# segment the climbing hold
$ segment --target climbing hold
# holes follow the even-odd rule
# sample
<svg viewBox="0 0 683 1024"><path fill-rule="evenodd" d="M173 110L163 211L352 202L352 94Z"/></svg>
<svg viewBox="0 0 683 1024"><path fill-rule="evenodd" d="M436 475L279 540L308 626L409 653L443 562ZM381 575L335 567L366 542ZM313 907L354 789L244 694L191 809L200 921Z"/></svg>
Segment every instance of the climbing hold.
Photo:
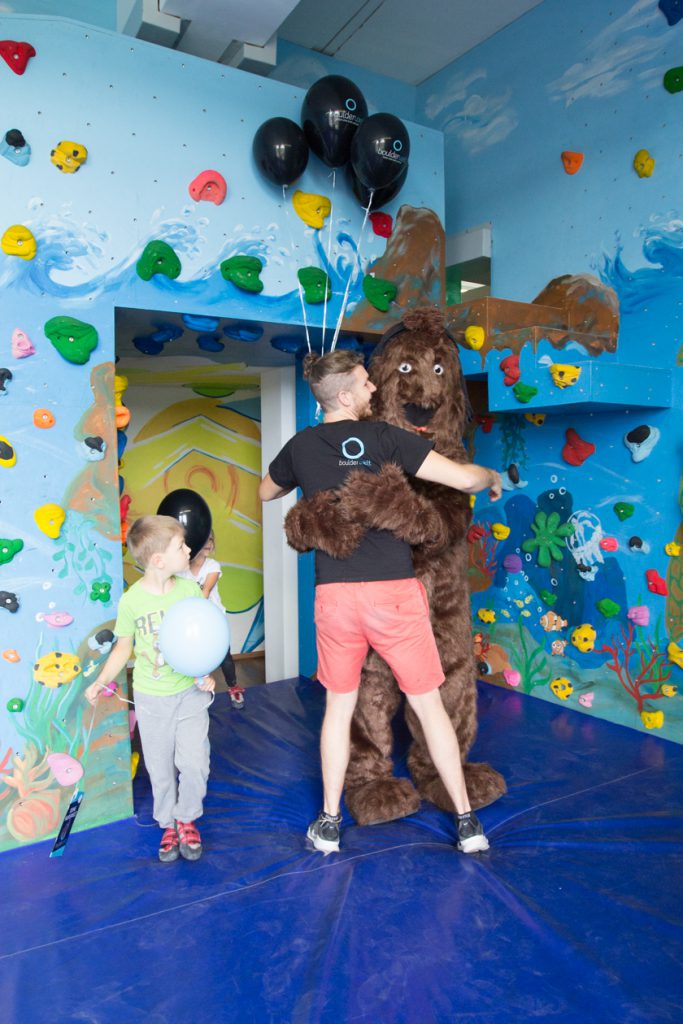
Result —
<svg viewBox="0 0 683 1024"><path fill-rule="evenodd" d="M227 337L239 341L251 343L257 342L263 335L263 328L259 325L252 324L247 322L239 322L227 325L223 329L223 334Z"/></svg>
<svg viewBox="0 0 683 1024"><path fill-rule="evenodd" d="M101 601L104 605L110 602L110 596L111 582L103 579L97 579L92 582L89 597L91 601Z"/></svg>
<svg viewBox="0 0 683 1024"><path fill-rule="evenodd" d="M7 649L2 652L2 657L8 662L13 664L18 663L21 659L19 654L16 649Z"/></svg>
<svg viewBox="0 0 683 1024"><path fill-rule="evenodd" d="M503 560L503 567L508 573L515 574L521 572L523 567L522 560L519 555L513 553L506 556Z"/></svg>
<svg viewBox="0 0 683 1024"><path fill-rule="evenodd" d="M218 336L213 334L200 334L197 339L197 345L200 350L212 352L219 352L225 350L225 344L221 341L220 341Z"/></svg>
<svg viewBox="0 0 683 1024"><path fill-rule="evenodd" d="M644 424L637 427L627 433L623 438L624 443L631 453L632 460L637 463L642 461L650 455L653 449L660 439L660 432L658 428L649 426Z"/></svg>
<svg viewBox="0 0 683 1024"><path fill-rule="evenodd" d="M8 255L16 256L25 260L31 260L35 257L37 249L36 239L28 228L22 225L13 225L6 230L0 240L0 248Z"/></svg>
<svg viewBox="0 0 683 1024"><path fill-rule="evenodd" d="M491 525L491 533L496 540L504 540L510 535L510 527L498 522L496 522Z"/></svg>
<svg viewBox="0 0 683 1024"><path fill-rule="evenodd" d="M0 398L8 395L8 391L5 386L5 385L13 380L13 376L11 372L8 368L0 368Z"/></svg>
<svg viewBox="0 0 683 1024"><path fill-rule="evenodd" d="M70 174L78 171L82 165L86 162L88 154L86 147L73 141L66 140L60 142L51 150L50 157L52 164L58 168L61 172Z"/></svg>
<svg viewBox="0 0 683 1024"><path fill-rule="evenodd" d="M236 255L220 263L220 271L223 278L242 290L255 293L260 293L264 286L260 278L260 274L263 268L263 262L258 257L243 255Z"/></svg>
<svg viewBox="0 0 683 1024"><path fill-rule="evenodd" d="M516 687L520 685L522 679L521 674L519 671L512 669L503 669L503 676L505 681L509 686Z"/></svg>
<svg viewBox="0 0 683 1024"><path fill-rule="evenodd" d="M4 466L10 468L16 464L16 454L14 448L6 438L0 435L0 466Z"/></svg>
<svg viewBox="0 0 683 1024"><path fill-rule="evenodd" d="M655 163L655 159L652 157L647 149L640 149L635 155L633 161L633 167L637 174L640 178L649 177L653 174Z"/></svg>
<svg viewBox="0 0 683 1024"><path fill-rule="evenodd" d="M483 327L476 325L470 325L465 329L464 338L466 346L472 350L477 351L483 347L486 339L486 333Z"/></svg>
<svg viewBox="0 0 683 1024"><path fill-rule="evenodd" d="M492 415L488 414L486 415L477 415L476 420L477 424L481 425L484 434L489 434L493 427L496 418Z"/></svg>
<svg viewBox="0 0 683 1024"><path fill-rule="evenodd" d="M309 226L318 230L323 228L325 220L331 212L331 203L328 198L318 194L307 193L297 189L292 196L292 204L297 215Z"/></svg>
<svg viewBox="0 0 683 1024"><path fill-rule="evenodd" d="M570 680L565 677L557 677L551 681L550 688L554 695L561 700L567 700L573 692L573 685Z"/></svg>
<svg viewBox="0 0 683 1024"><path fill-rule="evenodd" d="M375 234L381 237L388 238L391 236L393 228L393 218L388 214L381 212L372 212L369 216Z"/></svg>
<svg viewBox="0 0 683 1024"><path fill-rule="evenodd" d="M31 150L30 146L19 129L9 129L0 143L0 155L4 157L17 166L23 167L27 165L30 160Z"/></svg>
<svg viewBox="0 0 683 1024"><path fill-rule="evenodd" d="M34 354L35 349L29 337L20 328L15 328L11 337L11 350L14 358L25 358Z"/></svg>
<svg viewBox="0 0 683 1024"><path fill-rule="evenodd" d="M619 546L618 540L613 537L604 537L599 541L599 546L602 550L612 552L618 550Z"/></svg>
<svg viewBox="0 0 683 1024"><path fill-rule="evenodd" d="M26 69L29 59L37 55L34 47L29 43L24 41L20 42L12 40L2 40L0 43L0 55L16 75L23 75Z"/></svg>
<svg viewBox="0 0 683 1024"><path fill-rule="evenodd" d="M135 778L139 763L140 755L138 751L131 751L131 779Z"/></svg>
<svg viewBox="0 0 683 1024"><path fill-rule="evenodd" d="M220 205L225 200L227 192L227 185L223 176L215 170L206 170L199 173L193 180L188 187L189 194L195 202L205 201Z"/></svg>
<svg viewBox="0 0 683 1024"><path fill-rule="evenodd" d="M683 67L680 66L669 69L664 75L663 82L664 87L669 93L674 94L683 90Z"/></svg>
<svg viewBox="0 0 683 1024"><path fill-rule="evenodd" d="M270 340L271 346L277 350L298 356L304 354L307 349L306 338L296 335L278 335Z"/></svg>
<svg viewBox="0 0 683 1024"><path fill-rule="evenodd" d="M133 340L133 344L136 349L146 355L156 355L163 351L163 343L153 341L151 337L147 336L148 337L135 337Z"/></svg>
<svg viewBox="0 0 683 1024"><path fill-rule="evenodd" d="M315 267L305 267L297 271L297 276L303 291L305 301L311 304L317 304L323 302L325 298L329 299L331 294L331 287L330 280L327 274L319 268ZM364 292L365 290L365 280L364 282Z"/></svg>
<svg viewBox="0 0 683 1024"><path fill-rule="evenodd" d="M172 280L176 279L181 271L181 262L174 250L169 244L161 240L154 240L147 243L136 265L137 274L143 280L148 281L154 276L158 274L165 276Z"/></svg>
<svg viewBox="0 0 683 1024"><path fill-rule="evenodd" d="M589 652L593 650L597 634L595 629L589 623L585 623L573 630L571 637L571 643L579 650L584 653Z"/></svg>
<svg viewBox="0 0 683 1024"><path fill-rule="evenodd" d="M539 596L544 603L552 607L556 603L557 599L557 595L550 591L546 589L540 589Z"/></svg>
<svg viewBox="0 0 683 1024"><path fill-rule="evenodd" d="M527 404L538 393L538 389L533 386L524 384L524 383L520 381L513 386L513 392L516 398L520 403Z"/></svg>
<svg viewBox="0 0 683 1024"><path fill-rule="evenodd" d="M672 641L668 644L667 653L670 661L677 665L678 667L683 668L683 650L676 641Z"/></svg>
<svg viewBox="0 0 683 1024"><path fill-rule="evenodd" d="M658 6L666 18L669 25L673 27L683 16L683 4L682 0L659 0Z"/></svg>
<svg viewBox="0 0 683 1024"><path fill-rule="evenodd" d="M81 365L87 363L93 350L98 346L98 333L92 325L68 316L56 316L47 321L44 326L44 331L50 342L61 356L70 363Z"/></svg>
<svg viewBox="0 0 683 1024"><path fill-rule="evenodd" d="M672 557L678 557L681 553L682 548L681 545L675 542L670 542L665 545L665 553Z"/></svg>
<svg viewBox="0 0 683 1024"><path fill-rule="evenodd" d="M647 729L662 728L664 723L664 715L661 710L654 712L643 710L640 714L641 720Z"/></svg>
<svg viewBox="0 0 683 1024"><path fill-rule="evenodd" d="M621 607L619 604L608 598L604 598L595 603L597 610L607 619L615 617L621 611Z"/></svg>
<svg viewBox="0 0 683 1024"><path fill-rule="evenodd" d="M0 608L3 608L11 613L16 613L19 607L19 601L17 596L14 592L4 591L0 591Z"/></svg>
<svg viewBox="0 0 683 1024"><path fill-rule="evenodd" d="M522 550L530 554L536 551L538 565L545 568L550 567L552 561L560 562L563 558L563 546L567 538L575 534L575 527L573 523L569 522L561 524L559 512L552 512L548 515L540 508L536 513L534 520L529 526L535 537L523 541Z"/></svg>
<svg viewBox="0 0 683 1024"><path fill-rule="evenodd" d="M75 677L81 673L81 664L79 658L75 655L56 651L52 651L38 659L33 665L33 678L35 682L48 688L53 689L71 682Z"/></svg>
<svg viewBox="0 0 683 1024"><path fill-rule="evenodd" d="M129 409L123 405L115 406L115 424L118 430L123 430L129 425L131 413Z"/></svg>
<svg viewBox="0 0 683 1024"><path fill-rule="evenodd" d="M511 354L503 359L499 365L500 370L504 373L504 385L509 387L514 385L520 380L521 372L519 365L519 354Z"/></svg>
<svg viewBox="0 0 683 1024"><path fill-rule="evenodd" d="M109 653L115 642L115 635L112 630L106 629L99 630L96 634L89 637L87 643L90 650L97 651L100 655L105 655Z"/></svg>
<svg viewBox="0 0 683 1024"><path fill-rule="evenodd" d="M573 364L565 364L553 363L549 356L542 356L538 361L539 365L543 365L547 366L550 372L554 385L560 389L564 389L574 385L578 382L581 374L581 367Z"/></svg>
<svg viewBox="0 0 683 1024"><path fill-rule="evenodd" d="M633 606L627 610L627 618L638 626L649 626L650 612L647 606L640 605L638 606Z"/></svg>
<svg viewBox="0 0 683 1024"><path fill-rule="evenodd" d="M81 449L89 461L101 461L105 456L107 445L103 438L99 436L89 436L84 438L81 444Z"/></svg>
<svg viewBox="0 0 683 1024"><path fill-rule="evenodd" d="M524 418L535 426L539 427L543 425L546 418L546 414L542 413L528 413L524 414Z"/></svg>
<svg viewBox="0 0 683 1024"><path fill-rule="evenodd" d="M584 154L579 152L569 151L564 151L560 154L565 172L569 175L575 175L580 169L584 160Z"/></svg>
<svg viewBox="0 0 683 1024"><path fill-rule="evenodd" d="M220 324L220 318L211 316L190 314L181 314L181 318L186 328L200 332L212 332L217 330Z"/></svg>
<svg viewBox="0 0 683 1024"><path fill-rule="evenodd" d="M565 431L566 443L562 450L562 457L568 464L579 467L596 451L595 445L582 439L574 428L570 428Z"/></svg>
<svg viewBox="0 0 683 1024"><path fill-rule="evenodd" d="M626 502L618 502L612 507L618 519L622 522L633 516L635 509L633 504Z"/></svg>
<svg viewBox="0 0 683 1024"><path fill-rule="evenodd" d="M15 698L10 699L7 703L6 708L10 713L18 713L22 711L24 707L24 701L20 698Z"/></svg>
<svg viewBox="0 0 683 1024"><path fill-rule="evenodd" d="M70 755L64 752L55 752L47 755L46 761L55 779L60 786L66 786L73 785L80 780L84 773L83 767L81 763Z"/></svg>
<svg viewBox="0 0 683 1024"><path fill-rule="evenodd" d="M650 549L650 545L637 535L635 535L629 538L628 545L630 550L635 552L644 553L649 553Z"/></svg>
<svg viewBox="0 0 683 1024"><path fill-rule="evenodd" d="M56 421L55 417L50 410L42 408L40 409L36 409L33 414L33 422L35 426L41 429L49 429L53 427Z"/></svg>
<svg viewBox="0 0 683 1024"><path fill-rule="evenodd" d="M387 312L391 304L396 298L398 292L398 288L396 284L387 280L370 275L365 275L362 286L364 295L370 304L376 309L382 312Z"/></svg>
<svg viewBox="0 0 683 1024"><path fill-rule="evenodd" d="M669 592L666 582L659 574L656 570L646 570L645 577L646 575L648 590L651 592L661 596L667 596Z"/></svg>
<svg viewBox="0 0 683 1024"><path fill-rule="evenodd" d="M578 700L581 705L588 708L592 707L594 698L594 692L588 692L590 693L583 694L579 696Z"/></svg>
<svg viewBox="0 0 683 1024"><path fill-rule="evenodd" d="M13 559L24 547L24 542L20 539L12 539L0 538L0 565L9 564Z"/></svg>
<svg viewBox="0 0 683 1024"><path fill-rule="evenodd" d="M50 612L48 613L38 613L36 616L36 621L43 621L53 628L63 628L69 625L74 621L74 617L69 612Z"/></svg>
<svg viewBox="0 0 683 1024"><path fill-rule="evenodd" d="M115 374L114 383L114 402L116 406L122 404L122 396L127 389L129 384L128 378L123 375Z"/></svg>
<svg viewBox="0 0 683 1024"><path fill-rule="evenodd" d="M54 503L46 503L34 511L34 519L39 529L47 536L56 540L59 536L66 516L65 510L60 506Z"/></svg>

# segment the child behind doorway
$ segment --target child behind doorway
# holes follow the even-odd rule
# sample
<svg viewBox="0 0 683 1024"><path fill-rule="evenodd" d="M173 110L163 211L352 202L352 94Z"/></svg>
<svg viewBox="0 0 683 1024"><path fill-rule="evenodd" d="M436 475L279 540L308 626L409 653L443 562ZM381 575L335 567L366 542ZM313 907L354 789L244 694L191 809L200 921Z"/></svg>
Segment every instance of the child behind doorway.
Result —
<svg viewBox="0 0 683 1024"><path fill-rule="evenodd" d="M225 614L225 609L221 601L218 589L218 581L222 573L220 563L212 557L215 550L215 537L212 530L209 537L204 545L189 564L189 568L178 575L198 582L205 598L218 606ZM231 702L234 707L240 709L244 706L244 689L237 685L235 664L229 647L224 660L221 665Z"/></svg>

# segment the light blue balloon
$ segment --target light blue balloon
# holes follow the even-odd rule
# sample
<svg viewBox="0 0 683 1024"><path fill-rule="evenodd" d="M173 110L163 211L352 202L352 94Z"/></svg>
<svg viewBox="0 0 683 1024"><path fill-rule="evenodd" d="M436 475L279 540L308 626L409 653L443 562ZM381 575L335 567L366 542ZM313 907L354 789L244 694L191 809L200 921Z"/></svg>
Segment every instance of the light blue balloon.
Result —
<svg viewBox="0 0 683 1024"><path fill-rule="evenodd" d="M189 597L177 602L165 613L159 632L159 647L167 664L180 674L200 678L211 672L223 662L230 645L230 631L226 614L215 604L201 597Z"/></svg>

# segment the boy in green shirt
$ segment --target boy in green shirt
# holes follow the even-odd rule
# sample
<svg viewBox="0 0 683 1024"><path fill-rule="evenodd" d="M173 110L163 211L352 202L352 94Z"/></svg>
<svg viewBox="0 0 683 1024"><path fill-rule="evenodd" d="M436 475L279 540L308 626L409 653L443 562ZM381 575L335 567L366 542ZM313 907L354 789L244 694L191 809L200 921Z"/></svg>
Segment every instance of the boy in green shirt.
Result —
<svg viewBox="0 0 683 1024"><path fill-rule="evenodd" d="M202 854L201 837L194 823L202 813L209 771L208 707L211 702L203 695L214 690L215 682L209 674L195 684L195 678L177 673L165 663L158 641L159 628L166 611L177 602L187 597L201 597L201 590L195 582L176 576L188 568L190 550L186 543L182 525L171 516L153 515L138 519L127 533L127 546L136 562L144 569L144 575L123 594L118 606L115 630L117 641L98 677L85 691L85 696L92 704L126 665L135 649L133 680L136 712L145 764L150 777L154 801L153 814L163 831L158 857L163 862L175 861L180 856L188 860L197 860Z"/></svg>

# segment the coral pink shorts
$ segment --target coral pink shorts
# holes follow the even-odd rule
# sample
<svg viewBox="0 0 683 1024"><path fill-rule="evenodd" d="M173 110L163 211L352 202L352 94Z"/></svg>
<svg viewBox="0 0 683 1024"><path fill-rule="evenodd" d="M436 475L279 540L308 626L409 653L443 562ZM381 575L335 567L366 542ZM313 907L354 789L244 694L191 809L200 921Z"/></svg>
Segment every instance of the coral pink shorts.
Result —
<svg viewBox="0 0 683 1024"><path fill-rule="evenodd" d="M424 587L416 578L398 580L323 584L316 587L315 606L315 620L317 632L318 676L323 686L335 693L351 693L359 687L361 669L371 646L390 667L402 691L415 696L436 689L445 679L430 622L428 601Z"/></svg>

